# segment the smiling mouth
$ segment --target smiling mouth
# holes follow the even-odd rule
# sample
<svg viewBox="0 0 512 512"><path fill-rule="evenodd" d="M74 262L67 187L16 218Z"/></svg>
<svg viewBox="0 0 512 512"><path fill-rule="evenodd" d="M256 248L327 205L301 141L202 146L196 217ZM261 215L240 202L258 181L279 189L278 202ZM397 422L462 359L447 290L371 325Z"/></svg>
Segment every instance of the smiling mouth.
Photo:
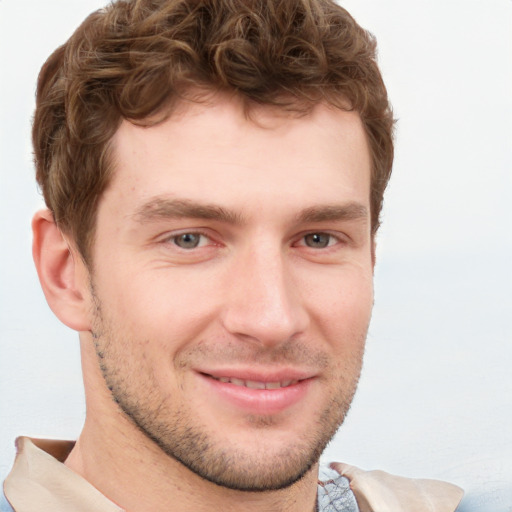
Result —
<svg viewBox="0 0 512 512"><path fill-rule="evenodd" d="M279 389L289 387L294 385L300 382L300 380L289 380L273 382L268 382L245 380L240 379L232 377L217 377L210 375L206 375L209 377L220 382L234 384L232 385L254 389L262 389L260 390L268 389L266 390Z"/></svg>

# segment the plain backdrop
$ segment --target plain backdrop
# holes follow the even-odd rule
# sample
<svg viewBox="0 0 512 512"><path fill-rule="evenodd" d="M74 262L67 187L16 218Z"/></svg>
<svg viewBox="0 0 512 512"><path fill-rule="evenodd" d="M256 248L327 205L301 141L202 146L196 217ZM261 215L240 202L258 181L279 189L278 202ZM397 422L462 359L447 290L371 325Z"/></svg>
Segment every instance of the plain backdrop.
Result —
<svg viewBox="0 0 512 512"><path fill-rule="evenodd" d="M406 475L447 479L467 489L463 512L512 512L512 207L512 0L346 0L341 3L378 38L380 63L398 121L395 171L386 198L382 229L378 236L375 307L367 345L366 361L360 388L347 421L325 453L324 458ZM14 456L13 441L18 434L75 439L85 418L77 335L59 324L45 303L32 265L30 223L31 215L42 203L34 181L30 141L30 125L37 72L49 53L68 38L85 15L104 4L102 0L0 0L0 476L6 475Z"/></svg>

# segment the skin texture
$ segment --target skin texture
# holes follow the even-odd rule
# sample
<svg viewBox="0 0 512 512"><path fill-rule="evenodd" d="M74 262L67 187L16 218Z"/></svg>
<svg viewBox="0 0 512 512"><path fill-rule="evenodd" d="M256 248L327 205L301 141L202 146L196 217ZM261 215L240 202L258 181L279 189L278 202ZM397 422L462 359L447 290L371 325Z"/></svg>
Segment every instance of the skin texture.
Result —
<svg viewBox="0 0 512 512"><path fill-rule="evenodd" d="M115 177L100 201L91 268L84 265L70 241L58 231L47 212L39 212L34 221L34 254L45 293L53 310L65 323L80 332L87 402L86 426L66 464L127 510L168 510L170 495L174 510L250 510L314 510L318 457L345 417L357 385L373 299L373 251L369 215L370 158L359 115L320 105L304 117L259 106L248 120L238 99L219 95L208 104L183 104L165 123L146 129L124 121L114 138ZM282 389L252 390L217 380L222 376L260 383L294 382Z"/></svg>

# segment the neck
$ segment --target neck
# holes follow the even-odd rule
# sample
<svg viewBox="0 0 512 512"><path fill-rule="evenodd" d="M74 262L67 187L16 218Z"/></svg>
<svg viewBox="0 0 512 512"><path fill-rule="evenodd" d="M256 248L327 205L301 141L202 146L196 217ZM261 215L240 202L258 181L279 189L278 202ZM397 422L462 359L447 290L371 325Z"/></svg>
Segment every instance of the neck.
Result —
<svg viewBox="0 0 512 512"><path fill-rule="evenodd" d="M219 486L203 479L163 452L124 418L120 426L111 422L86 420L84 428L73 450L66 461L68 467L83 477L109 499L128 512L139 512L149 510L153 512L168 511L171 505L174 512L200 512L213 510L259 512L314 512L316 502L318 465L314 466L300 481L285 489L275 491L257 492L236 491Z"/></svg>

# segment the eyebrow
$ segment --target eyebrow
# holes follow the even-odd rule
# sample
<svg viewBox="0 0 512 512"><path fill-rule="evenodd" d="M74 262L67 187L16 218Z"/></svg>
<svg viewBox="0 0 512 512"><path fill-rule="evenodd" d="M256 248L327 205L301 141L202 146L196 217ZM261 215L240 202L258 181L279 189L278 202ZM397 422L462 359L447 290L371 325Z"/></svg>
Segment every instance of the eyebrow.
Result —
<svg viewBox="0 0 512 512"><path fill-rule="evenodd" d="M137 209L133 216L136 222L141 223L153 222L168 219L192 218L210 220L239 225L244 222L244 218L241 214L215 204L201 203L186 199L172 199L164 197L155 197L142 205ZM352 202L347 204L337 205L325 205L309 207L301 211L296 217L296 223L315 223L329 221L344 221L367 220L369 215L366 207L359 203Z"/></svg>
<svg viewBox="0 0 512 512"><path fill-rule="evenodd" d="M237 213L214 204L204 204L185 199L173 199L157 197L145 203L135 211L134 218L137 222L142 223L168 219L193 218L219 221L232 224L241 224L243 220L242 216Z"/></svg>
<svg viewBox="0 0 512 512"><path fill-rule="evenodd" d="M314 206L314 207L304 209L298 216L297 219L299 223L311 223L329 221L344 221L367 220L369 216L368 209L363 204L352 202L347 204L338 205Z"/></svg>

